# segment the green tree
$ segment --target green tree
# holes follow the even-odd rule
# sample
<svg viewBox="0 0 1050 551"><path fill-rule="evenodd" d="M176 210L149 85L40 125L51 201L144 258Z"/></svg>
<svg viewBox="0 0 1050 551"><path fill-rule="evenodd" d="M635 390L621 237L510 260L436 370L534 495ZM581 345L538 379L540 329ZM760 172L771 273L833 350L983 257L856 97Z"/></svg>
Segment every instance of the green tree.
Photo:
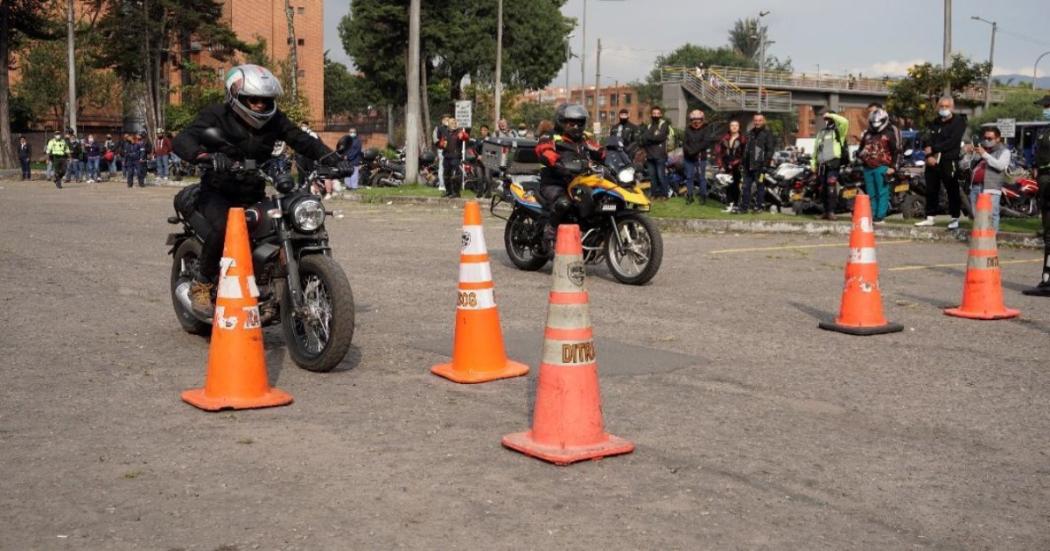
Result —
<svg viewBox="0 0 1050 551"><path fill-rule="evenodd" d="M1022 121L1042 120L1042 107L1034 104L1044 95L1041 91L1033 91L1029 85L1007 88L1005 100L1002 104L993 105L980 116L970 120L973 130L988 122L994 122L998 119L1010 118Z"/></svg>
<svg viewBox="0 0 1050 551"><path fill-rule="evenodd" d="M556 106L548 103L520 102L512 108L509 117L510 122L515 126L521 123L525 123L530 130L534 132L541 121L545 120L553 122L555 113Z"/></svg>
<svg viewBox="0 0 1050 551"><path fill-rule="evenodd" d="M14 93L30 111L36 120L49 116L61 121L67 120L68 75L66 43L58 41L30 41L21 59L22 65L21 79L14 89ZM77 112L81 111L84 107L103 108L119 98L120 89L118 80L112 72L95 68L92 48L86 47L75 50Z"/></svg>
<svg viewBox="0 0 1050 551"><path fill-rule="evenodd" d="M330 60L326 52L324 60L324 85L325 117L363 112L368 110L372 105L379 103L378 98L374 98L374 91L366 79L359 75L352 74L344 64Z"/></svg>
<svg viewBox="0 0 1050 551"><path fill-rule="evenodd" d="M912 120L923 129L935 116L937 101L946 86L949 87L958 104L973 106L974 102L959 98L960 93L968 88L985 82L990 68L987 62L973 62L961 55L954 54L948 67L944 68L927 63L909 67L906 77L894 83L887 101L887 108L894 115Z"/></svg>
<svg viewBox="0 0 1050 551"><path fill-rule="evenodd" d="M218 0L93 0L97 6L100 16L97 22L97 29L106 47L101 50L100 64L113 69L123 82L138 84L128 87L136 92L145 108L147 127L152 131L166 122L170 84L166 81L170 65L174 59L181 60L181 85L192 84L193 71L183 54L189 51L191 38L208 45L211 56L224 60L238 51L250 51L250 46L237 38L223 18L223 3Z"/></svg>
<svg viewBox="0 0 1050 551"><path fill-rule="evenodd" d="M763 37L767 42L768 49L768 27L759 24L759 18L745 18L736 20L729 32L729 46L736 52L745 58L756 62L756 68Z"/></svg>
<svg viewBox="0 0 1050 551"><path fill-rule="evenodd" d="M643 83L632 83L637 89L642 102L658 103L662 96L661 80L663 67L697 67L701 65L709 66L752 67L757 69L758 63L729 47L722 47L714 48L695 45L688 43L667 54L657 56L652 69Z"/></svg>
<svg viewBox="0 0 1050 551"><path fill-rule="evenodd" d="M430 99L439 105L462 97L461 83L467 75L477 82L490 82L495 63L496 1L447 0L443 2L424 2L422 9L421 56L427 63L427 85L440 81L447 81L448 97ZM339 31L345 50L352 57L357 68L372 83L377 97L394 106L405 102L405 67L407 36L407 7L401 0L351 0L351 14L340 20ZM572 28L572 20L561 15L560 10L565 0L533 0L528 2L509 2L504 4L504 39L503 80L508 87L531 88L543 87L556 75L562 64L561 55L544 55L554 43L558 52Z"/></svg>
<svg viewBox="0 0 1050 551"><path fill-rule="evenodd" d="M13 142L10 131L12 122L9 71L13 64L13 53L19 51L24 45L27 39L54 39L61 35L61 23L50 16L54 14L60 5L54 0L0 0L0 62L2 66L0 70L0 168L11 168L15 166Z"/></svg>

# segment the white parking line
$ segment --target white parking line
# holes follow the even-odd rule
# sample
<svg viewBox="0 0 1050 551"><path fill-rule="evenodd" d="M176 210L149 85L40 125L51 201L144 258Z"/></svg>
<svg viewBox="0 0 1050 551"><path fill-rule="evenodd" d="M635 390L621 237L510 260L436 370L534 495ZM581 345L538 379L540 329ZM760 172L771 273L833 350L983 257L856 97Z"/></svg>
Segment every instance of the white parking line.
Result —
<svg viewBox="0 0 1050 551"><path fill-rule="evenodd" d="M743 248L735 249L725 249L712 251L708 254L726 254L750 252L762 252L788 250L813 249L816 248L832 248L837 247L847 249L849 244L837 243L835 244L820 244L798 245L790 245L771 247ZM879 246L888 245L912 243L912 240L899 240L897 241L886 241L877 243Z"/></svg>

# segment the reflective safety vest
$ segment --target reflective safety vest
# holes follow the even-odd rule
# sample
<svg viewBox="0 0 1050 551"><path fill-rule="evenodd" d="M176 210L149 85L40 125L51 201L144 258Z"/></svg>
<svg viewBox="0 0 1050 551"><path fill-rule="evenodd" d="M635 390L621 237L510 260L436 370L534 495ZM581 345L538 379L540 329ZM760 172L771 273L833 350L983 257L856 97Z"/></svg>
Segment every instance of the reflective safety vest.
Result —
<svg viewBox="0 0 1050 551"><path fill-rule="evenodd" d="M52 138L47 144L45 153L48 155L63 156L68 156L70 153L70 149L68 144L64 138Z"/></svg>

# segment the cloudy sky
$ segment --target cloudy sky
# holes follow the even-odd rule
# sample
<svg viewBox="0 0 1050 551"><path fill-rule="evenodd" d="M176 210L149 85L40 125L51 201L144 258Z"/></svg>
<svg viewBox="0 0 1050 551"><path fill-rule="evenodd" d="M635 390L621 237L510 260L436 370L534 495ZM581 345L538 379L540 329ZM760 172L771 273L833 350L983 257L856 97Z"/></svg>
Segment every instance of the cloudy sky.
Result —
<svg viewBox="0 0 1050 551"><path fill-rule="evenodd" d="M719 0L587 0L587 83L593 83L595 40L603 39L602 76L622 82L643 78L652 67L655 57L688 42L711 47L726 44L728 31L736 19L756 15L761 10L770 10L766 19L771 41L768 52L781 58L790 57L798 72L816 73L819 64L821 72L858 73L874 76L902 74L907 67L920 61L940 62L942 50L943 0ZM953 50L984 61L988 56L991 25L969 19L974 14L999 23L995 56L995 74L1031 74L1034 61L1043 52L1050 51L1050 0L953 0ZM349 0L328 0L325 4L325 43L333 59L349 63L336 31L339 19L349 11ZM584 0L568 0L562 12L579 20L573 43L574 54L581 53L580 28ZM572 86L579 86L580 62L574 59L569 69ZM1050 76L1050 54L1040 62L1039 76ZM564 71L553 82L564 84Z"/></svg>

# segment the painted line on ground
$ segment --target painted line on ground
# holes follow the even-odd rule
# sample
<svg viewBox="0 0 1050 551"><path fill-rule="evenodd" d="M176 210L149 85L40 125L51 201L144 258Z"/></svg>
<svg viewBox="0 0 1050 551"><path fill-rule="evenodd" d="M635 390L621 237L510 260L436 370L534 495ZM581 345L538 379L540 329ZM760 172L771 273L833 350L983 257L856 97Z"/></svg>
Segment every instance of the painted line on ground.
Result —
<svg viewBox="0 0 1050 551"><path fill-rule="evenodd" d="M966 267L967 263L952 263L948 264L916 265L903 266L890 268L886 271L909 271L925 269L961 267ZM1041 258L1030 259L1003 261L998 262L1001 265L1031 263L1039 263L1043 261L1042 257Z"/></svg>
<svg viewBox="0 0 1050 551"><path fill-rule="evenodd" d="M848 248L848 246L840 243L834 244L819 244L797 245L790 245L770 247L743 248L733 249L725 249L710 251L709 254L726 254L750 252L761 252L806 249L839 247L840 248ZM887 241L878 243L879 246L886 245L913 243L913 240L898 240L896 241Z"/></svg>

